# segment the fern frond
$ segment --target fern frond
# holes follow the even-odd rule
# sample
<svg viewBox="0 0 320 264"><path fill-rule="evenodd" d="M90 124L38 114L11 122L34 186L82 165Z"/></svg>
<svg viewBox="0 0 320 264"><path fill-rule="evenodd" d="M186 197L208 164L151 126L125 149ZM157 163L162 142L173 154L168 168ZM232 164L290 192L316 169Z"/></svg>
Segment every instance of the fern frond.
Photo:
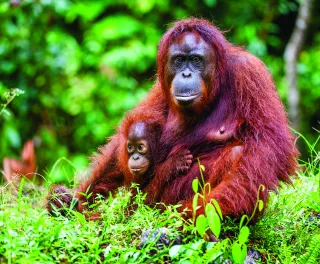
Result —
<svg viewBox="0 0 320 264"><path fill-rule="evenodd" d="M317 234L313 236L306 250L306 253L301 256L298 261L299 264L303 264L307 263L310 264L314 264L319 263L320 257L320 234Z"/></svg>

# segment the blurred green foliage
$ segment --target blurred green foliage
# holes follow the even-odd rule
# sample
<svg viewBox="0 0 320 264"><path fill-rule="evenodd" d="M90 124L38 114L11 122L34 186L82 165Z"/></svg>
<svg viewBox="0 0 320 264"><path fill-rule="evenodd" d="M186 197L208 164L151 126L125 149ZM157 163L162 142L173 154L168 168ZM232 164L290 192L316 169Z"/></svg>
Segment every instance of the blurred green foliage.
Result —
<svg viewBox="0 0 320 264"><path fill-rule="evenodd" d="M14 100L7 109L7 114L0 116L0 161L5 156L18 156L23 144L27 139L34 138L40 174L42 169L49 168L61 157L66 157L79 166L87 164L87 157L100 145L105 144L105 138L111 135L126 111L134 106L146 93L155 81L157 44L170 23L178 19L196 16L214 20L221 29L226 30L226 36L231 42L244 46L251 52L258 56L266 63L275 79L282 98L286 104L286 85L284 79L282 54L293 28L298 6L296 0L250 0L244 1L232 0L228 1L214 0L159 1L151 0L78 0L0 0L0 96L10 88L18 87L26 92ZM314 13L306 44L298 66L303 118L302 132L312 141L313 127L319 127L320 113L320 71L319 67L320 55L319 46L320 42L319 19L320 3L316 0Z"/></svg>

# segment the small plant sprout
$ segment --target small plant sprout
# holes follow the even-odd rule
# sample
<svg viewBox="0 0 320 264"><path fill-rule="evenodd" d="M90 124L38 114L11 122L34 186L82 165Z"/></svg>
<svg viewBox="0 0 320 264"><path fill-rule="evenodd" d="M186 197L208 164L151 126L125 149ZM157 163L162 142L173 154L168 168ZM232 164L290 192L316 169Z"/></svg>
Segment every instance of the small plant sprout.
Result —
<svg viewBox="0 0 320 264"><path fill-rule="evenodd" d="M88 206L88 201L90 197L91 197L93 193L92 192L90 193L89 194L90 184L87 188L85 193L81 192L79 192L79 194L85 197L87 201L82 204L86 206L87 204ZM97 206L96 205L95 203L94 203L90 205L89 208L90 209L91 209Z"/></svg>
<svg viewBox="0 0 320 264"><path fill-rule="evenodd" d="M265 186L261 184L260 183L257 193L257 201L255 205L254 210L252 214L249 219L247 216L244 215L242 218L244 219L246 217L247 221L247 224L252 220L255 215L255 214L257 210L258 209L260 213L263 209L264 207L264 203L260 198L259 200L261 190L262 192L265 191ZM241 221L240 224L244 222L242 221ZM242 226L243 225L240 225L240 229Z"/></svg>
<svg viewBox="0 0 320 264"><path fill-rule="evenodd" d="M221 230L221 226L222 214L220 207L216 200L212 199L208 203L207 198L207 194L211 193L211 187L209 183L205 184L203 173L205 171L205 167L201 164L198 158L198 162L202 184L200 183L198 178L194 179L192 183L192 188L195 193L193 200L193 223L195 223L195 227L198 232L204 239L208 240L208 236L206 232L209 228L216 238L219 238ZM198 203L200 198L204 207L204 214L199 215L196 220L196 212L199 207ZM202 193L198 193L200 187Z"/></svg>
<svg viewBox="0 0 320 264"><path fill-rule="evenodd" d="M232 245L232 254L233 262L237 264L241 264L244 263L247 253L247 246L246 244L248 241L249 236L250 232L249 228L247 226L243 226L240 230L239 236L238 237L238 241L234 241Z"/></svg>
<svg viewBox="0 0 320 264"><path fill-rule="evenodd" d="M24 93L25 92L18 88L13 88L3 94L4 100L5 98L5 103L0 104L1 109L0 112L0 116L5 113L6 115L10 115L10 114L6 109L8 105L12 102L14 98Z"/></svg>

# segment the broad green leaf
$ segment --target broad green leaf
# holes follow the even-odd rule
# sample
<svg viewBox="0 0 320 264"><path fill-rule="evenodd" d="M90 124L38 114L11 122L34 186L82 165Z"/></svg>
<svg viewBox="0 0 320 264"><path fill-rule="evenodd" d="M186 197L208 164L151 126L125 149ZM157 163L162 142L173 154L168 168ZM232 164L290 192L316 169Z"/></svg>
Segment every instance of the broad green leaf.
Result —
<svg viewBox="0 0 320 264"><path fill-rule="evenodd" d="M201 215L198 216L196 220L196 228L199 234L202 236L205 234L207 226L207 220L205 216L201 214Z"/></svg>
<svg viewBox="0 0 320 264"><path fill-rule="evenodd" d="M206 208L206 212L208 225L211 231L212 231L216 238L219 238L221 230L221 221L218 214L217 214L215 209L213 205L211 204L207 204Z"/></svg>
<svg viewBox="0 0 320 264"><path fill-rule="evenodd" d="M197 193L198 192L199 182L198 178L195 178L192 183L192 188L195 193Z"/></svg>
<svg viewBox="0 0 320 264"><path fill-rule="evenodd" d="M193 198L192 207L193 205L192 211L193 209L193 215L195 215L197 209L198 203L199 193L196 193Z"/></svg>
<svg viewBox="0 0 320 264"><path fill-rule="evenodd" d="M232 245L232 256L234 263L240 263L238 264L242 263L241 264L244 262L241 262L242 257L242 253L240 244L236 242L235 241Z"/></svg>
<svg viewBox="0 0 320 264"><path fill-rule="evenodd" d="M247 255L247 246L245 243L243 246L242 244L241 257L241 262L239 263L244 263L245 260Z"/></svg>
<svg viewBox="0 0 320 264"><path fill-rule="evenodd" d="M223 220L222 212L220 207L218 203L215 199L211 199L211 203L213 203L216 210L216 211L220 217L221 220Z"/></svg>
<svg viewBox="0 0 320 264"><path fill-rule="evenodd" d="M216 212L216 211L213 205L209 203L209 204L206 205L205 210L207 216L209 213Z"/></svg>
<svg viewBox="0 0 320 264"><path fill-rule="evenodd" d="M248 239L250 232L249 228L247 226L243 226L240 231L239 236L239 241L240 245L246 244L245 243L249 240Z"/></svg>

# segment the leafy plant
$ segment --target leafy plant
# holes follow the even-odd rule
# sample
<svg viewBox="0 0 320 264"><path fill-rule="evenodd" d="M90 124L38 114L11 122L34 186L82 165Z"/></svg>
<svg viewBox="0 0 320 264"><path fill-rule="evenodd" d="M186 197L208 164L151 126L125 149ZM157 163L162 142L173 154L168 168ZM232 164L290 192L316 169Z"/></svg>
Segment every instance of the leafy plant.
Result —
<svg viewBox="0 0 320 264"><path fill-rule="evenodd" d="M194 179L192 183L192 189L196 192L193 199L193 222L195 222L195 226L200 236L208 240L208 237L206 233L208 229L214 234L217 239L219 238L221 230L221 226L222 214L219 204L213 198L209 204L206 200L206 193L201 194L196 191L198 191L199 181L198 179ZM200 214L196 219L196 212L198 208L198 202L200 198L205 208L205 214ZM204 171L203 165L199 170ZM211 186L208 182L205 186ZM205 191L205 187L201 189ZM207 189L210 191L210 188Z"/></svg>
<svg viewBox="0 0 320 264"><path fill-rule="evenodd" d="M240 232L238 236L238 240L233 242L232 245L232 258L234 262L234 263L238 263L240 264L244 263L247 253L247 244L250 232L249 228L247 226L243 226L242 228L241 226Z"/></svg>
<svg viewBox="0 0 320 264"><path fill-rule="evenodd" d="M193 216L192 223L196 223L194 225L196 230L204 240L210 240L207 231L212 232L216 239L219 239L221 231L223 218L220 206L216 200L212 198L208 203L207 197L211 192L211 187L209 183L205 183L203 173L205 171L205 167L201 164L198 158L198 164L200 172L201 184L197 177L192 183L192 188L195 193L193 200ZM240 231L237 240L230 241L232 240L227 239L228 243L231 243L231 259L236 263L244 263L247 253L247 245L250 232L248 225L255 215L257 210L262 211L264 206L263 201L259 199L260 192L265 190L265 186L260 185L257 192L257 201L251 216L243 215L240 222L239 229ZM216 256L220 256L224 253L216 249L218 248L223 249L219 241L218 245L214 245L212 251L220 253ZM201 214L196 217L196 213L200 206L198 205L199 201L204 208L204 214Z"/></svg>

